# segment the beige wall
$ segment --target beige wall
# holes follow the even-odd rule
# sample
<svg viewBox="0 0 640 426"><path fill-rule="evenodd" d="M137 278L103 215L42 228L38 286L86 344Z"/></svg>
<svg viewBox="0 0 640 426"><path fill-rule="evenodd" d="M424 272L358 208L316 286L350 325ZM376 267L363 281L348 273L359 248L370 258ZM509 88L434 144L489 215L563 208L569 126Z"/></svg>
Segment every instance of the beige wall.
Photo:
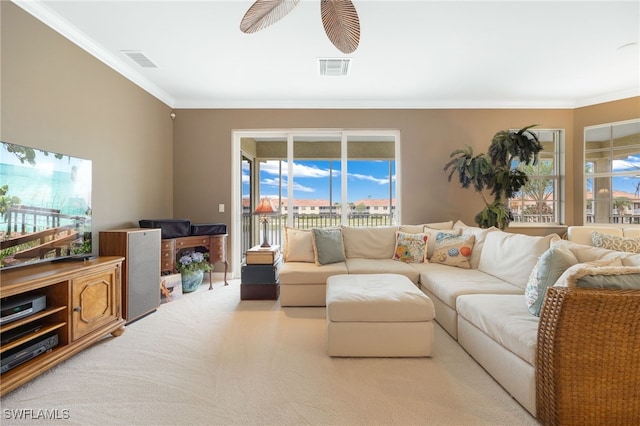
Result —
<svg viewBox="0 0 640 426"><path fill-rule="evenodd" d="M134 226L140 218L173 217L173 204L172 121L169 107L135 85L13 4L2 0L1 6L1 129L0 136L3 141L49 150L93 160L93 212L94 250L97 250L97 233L101 230Z"/></svg>
<svg viewBox="0 0 640 426"><path fill-rule="evenodd" d="M455 180L449 183L443 168L453 150L470 144L476 153L485 152L493 136L498 130L538 123L540 127L565 129L568 141L573 139L573 112L569 110L392 110L179 110L174 124L174 162L176 171L174 175L174 210L177 216L191 216L201 220L230 221L230 213L217 213L217 203L231 203L231 164L232 131L243 129L317 128L374 129L399 129L401 134L402 214L404 223L423 223L459 218L472 225L476 213L483 209L483 204L479 195L470 190L463 190ZM205 190L208 196L196 197L197 188L191 182L210 182L209 188L199 187L200 192Z"/></svg>
<svg viewBox="0 0 640 426"><path fill-rule="evenodd" d="M640 117L640 97L577 109L484 110L478 109L364 110L247 110L240 109L176 110L176 120L169 119L170 108L11 3L1 2L1 69L0 136L3 140L92 159L94 166L93 202L94 206L94 231L136 225L140 218L188 218L195 222L231 222L231 166L232 130L297 128L398 129L401 133L403 219L406 224L459 218L472 225L474 214L482 209L482 200L471 190L462 190L456 182L448 183L443 168L453 150L468 144L477 152L485 152L494 133L499 130L537 123L542 128L566 129L567 156L567 224L581 224L582 130L583 126ZM556 229L529 229L522 232L538 234ZM217 213L220 202L227 206L225 213Z"/></svg>

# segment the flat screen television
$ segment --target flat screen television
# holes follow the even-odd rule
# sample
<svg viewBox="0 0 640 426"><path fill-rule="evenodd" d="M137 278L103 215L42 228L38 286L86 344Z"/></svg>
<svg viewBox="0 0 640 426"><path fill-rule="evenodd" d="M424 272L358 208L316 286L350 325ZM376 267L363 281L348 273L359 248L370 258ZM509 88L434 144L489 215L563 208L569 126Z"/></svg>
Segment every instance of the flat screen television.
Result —
<svg viewBox="0 0 640 426"><path fill-rule="evenodd" d="M0 268L5 269L43 262L84 259L91 256L92 251L91 230L91 218L92 162L86 159L0 141Z"/></svg>

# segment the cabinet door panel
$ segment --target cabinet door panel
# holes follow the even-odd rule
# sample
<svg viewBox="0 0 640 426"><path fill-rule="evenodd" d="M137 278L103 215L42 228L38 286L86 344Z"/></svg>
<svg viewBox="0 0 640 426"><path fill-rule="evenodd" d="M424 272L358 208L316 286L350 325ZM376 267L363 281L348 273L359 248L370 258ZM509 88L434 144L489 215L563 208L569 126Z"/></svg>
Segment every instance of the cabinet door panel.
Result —
<svg viewBox="0 0 640 426"><path fill-rule="evenodd" d="M113 321L117 320L118 316L115 285L116 281L114 272L110 271L106 271L77 278L72 281L72 339L75 340Z"/></svg>

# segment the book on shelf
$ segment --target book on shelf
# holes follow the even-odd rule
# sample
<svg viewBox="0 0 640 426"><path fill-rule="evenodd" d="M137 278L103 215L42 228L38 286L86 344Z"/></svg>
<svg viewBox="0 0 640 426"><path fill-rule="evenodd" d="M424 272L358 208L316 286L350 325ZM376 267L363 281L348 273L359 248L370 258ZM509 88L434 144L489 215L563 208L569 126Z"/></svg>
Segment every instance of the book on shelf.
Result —
<svg viewBox="0 0 640 426"><path fill-rule="evenodd" d="M280 256L280 247L277 245L272 245L272 246L264 248L260 246L253 247L246 251L245 255L246 259L246 264L258 264L273 265Z"/></svg>

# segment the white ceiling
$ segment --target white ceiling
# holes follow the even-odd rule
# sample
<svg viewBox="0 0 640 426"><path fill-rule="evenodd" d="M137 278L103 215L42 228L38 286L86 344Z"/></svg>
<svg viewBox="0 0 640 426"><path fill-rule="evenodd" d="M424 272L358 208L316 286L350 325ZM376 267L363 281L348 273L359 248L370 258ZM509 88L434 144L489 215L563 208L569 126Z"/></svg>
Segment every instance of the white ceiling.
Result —
<svg viewBox="0 0 640 426"><path fill-rule="evenodd" d="M334 47L325 35L320 16L320 0L304 0L285 18L256 34L242 34L239 23L254 0L200 1L90 1L14 0L17 4L173 108L572 108L640 95L640 1L456 1L353 0L361 25L360 46L347 56ZM350 73L345 77L320 77L317 58L352 58ZM143 68L121 53L125 50L142 51L158 68Z"/></svg>

